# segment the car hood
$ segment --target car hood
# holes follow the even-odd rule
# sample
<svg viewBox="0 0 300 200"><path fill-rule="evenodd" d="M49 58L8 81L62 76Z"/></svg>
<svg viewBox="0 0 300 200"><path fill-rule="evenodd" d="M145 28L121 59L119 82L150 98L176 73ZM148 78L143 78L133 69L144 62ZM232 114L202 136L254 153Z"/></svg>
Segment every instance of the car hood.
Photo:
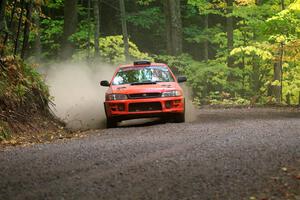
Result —
<svg viewBox="0 0 300 200"><path fill-rule="evenodd" d="M176 90L181 90L181 89L177 82L161 82L159 83L153 84L135 85L126 84L124 85L112 85L108 92L109 93L117 93L126 94L145 93L160 93L165 91Z"/></svg>

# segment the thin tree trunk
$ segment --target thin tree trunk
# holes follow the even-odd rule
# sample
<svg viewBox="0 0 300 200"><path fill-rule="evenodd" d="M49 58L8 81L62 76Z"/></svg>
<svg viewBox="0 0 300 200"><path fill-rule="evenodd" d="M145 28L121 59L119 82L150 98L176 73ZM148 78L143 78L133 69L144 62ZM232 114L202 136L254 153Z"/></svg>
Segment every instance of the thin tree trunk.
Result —
<svg viewBox="0 0 300 200"><path fill-rule="evenodd" d="M6 0L2 0L0 4L0 34L2 35L3 31L6 35L8 31L7 32L6 18L5 20L6 5L7 1ZM1 36L0 41L0 45L3 47L0 47L0 55L1 57L4 51L5 43L5 36L2 38Z"/></svg>
<svg viewBox="0 0 300 200"><path fill-rule="evenodd" d="M284 0L281 0L281 9L284 10L285 8L285 4Z"/></svg>
<svg viewBox="0 0 300 200"><path fill-rule="evenodd" d="M279 81L280 83L280 85L277 85L273 86L273 91L276 101L278 104L282 102L282 82L283 78L282 67L283 58L284 50L284 44L281 43L279 47L278 54L278 60L274 65L274 81ZM284 0L281 0L281 8L282 10L285 8L284 5Z"/></svg>
<svg viewBox="0 0 300 200"><path fill-rule="evenodd" d="M25 1L23 0L21 0L21 11L18 22L18 27L15 40L14 53L14 55L16 55L18 50L19 36L21 28L22 23L22 19L24 11L24 7Z"/></svg>
<svg viewBox="0 0 300 200"><path fill-rule="evenodd" d="M39 62L41 61L41 54L42 50L40 34L40 8L41 10L40 4L36 3L34 6L33 22L35 25L37 30L35 35L34 46L33 45L34 50L33 50L35 58L36 61Z"/></svg>
<svg viewBox="0 0 300 200"><path fill-rule="evenodd" d="M23 44L21 52L21 58L24 59L29 48L29 39L30 29L32 18L32 10L33 4L32 6L32 1L30 1L26 3L26 18L24 30L23 40Z"/></svg>
<svg viewBox="0 0 300 200"><path fill-rule="evenodd" d="M165 17L166 37L166 50L168 54L172 54L172 48L171 31L172 31L171 22L170 10L169 1L167 0L163 0L164 8Z"/></svg>
<svg viewBox="0 0 300 200"><path fill-rule="evenodd" d="M10 29L10 32L13 28L12 29L13 20L16 8L17 0L15 0L14 3L13 10L12 8L11 15L8 28ZM4 36L3 42L3 46L6 46L6 43L8 39L9 34L9 30L8 32L7 30ZM1 49L0 55L3 55L4 49Z"/></svg>
<svg viewBox="0 0 300 200"><path fill-rule="evenodd" d="M90 54L90 41L91 25L90 17L91 9L91 0L87 0L88 2L88 35L87 42L88 48L87 46L88 52L87 59L89 62Z"/></svg>
<svg viewBox="0 0 300 200"><path fill-rule="evenodd" d="M209 58L209 51L208 47L209 49L208 42L208 41L209 40L205 39L204 44L204 60L207 62ZM209 23L208 25L209 22L208 15L207 13L204 17L204 23L206 32L206 34L209 27ZM208 37L208 35L205 36Z"/></svg>
<svg viewBox="0 0 300 200"><path fill-rule="evenodd" d="M94 40L95 56L95 58L98 58L100 56L99 47L100 28L100 17L99 6L100 8L99 4L99 0L93 0L93 5L94 17L95 25Z"/></svg>
<svg viewBox="0 0 300 200"><path fill-rule="evenodd" d="M227 15L230 15L226 17L226 21L227 35L227 52L228 50L227 65L229 67L233 67L233 58L229 55L231 51L233 48L233 17L231 16L233 7L233 0L227 0Z"/></svg>
<svg viewBox="0 0 300 200"><path fill-rule="evenodd" d="M182 26L180 0L166 0L165 4L164 5L166 21L167 45L167 53L173 55L178 55L182 53Z"/></svg>
<svg viewBox="0 0 300 200"><path fill-rule="evenodd" d="M252 90L254 91L254 95L257 96L258 96L259 91L260 87L260 81L259 77L260 73L259 63L258 61L259 59L257 55L254 55L252 59L253 59L252 74ZM255 2L256 6L260 6L261 5L261 1L260 0L256 0ZM257 35L254 30L253 40L255 40L257 36ZM246 43L244 43L244 46L246 46ZM243 34L246 35L246 34L247 33ZM246 38L246 36L243 37ZM245 25L245 20L244 23Z"/></svg>
<svg viewBox="0 0 300 200"><path fill-rule="evenodd" d="M7 30L6 20L5 18L6 6L7 0L2 0L0 4L0 32L6 32Z"/></svg>
<svg viewBox="0 0 300 200"><path fill-rule="evenodd" d="M280 83L280 85L277 85L273 86L275 99L276 99L276 103L281 103L282 97L282 69L283 51L283 44L280 44L280 46L278 54L278 60L274 65L274 81L279 81Z"/></svg>
<svg viewBox="0 0 300 200"><path fill-rule="evenodd" d="M64 3L64 24L63 28L62 47L62 59L68 59L72 56L75 46L69 39L71 39L69 37L76 32L77 24L78 20L77 19L77 0L65 0Z"/></svg>
<svg viewBox="0 0 300 200"><path fill-rule="evenodd" d="M274 81L278 80L279 82L281 78L280 77L281 72L279 63L277 61L274 65ZM276 101L276 103L280 103L281 97L280 98L281 91L280 86L276 85L273 86L273 91Z"/></svg>
<svg viewBox="0 0 300 200"><path fill-rule="evenodd" d="M125 7L124 0L119 0L120 5L121 17L122 29L124 45L124 52L126 61L130 60L129 59L129 47L128 38L127 25L126 20Z"/></svg>

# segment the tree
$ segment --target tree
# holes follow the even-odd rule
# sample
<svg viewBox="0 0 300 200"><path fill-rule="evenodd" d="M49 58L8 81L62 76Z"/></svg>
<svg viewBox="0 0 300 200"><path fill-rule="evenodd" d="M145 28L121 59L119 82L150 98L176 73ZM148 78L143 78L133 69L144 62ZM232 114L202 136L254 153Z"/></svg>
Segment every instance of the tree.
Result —
<svg viewBox="0 0 300 200"><path fill-rule="evenodd" d="M65 0L64 3L64 23L63 27L62 46L62 57L63 59L67 59L71 57L73 53L74 49L74 44L71 42L69 37L76 32L77 24L78 21L77 16L77 0Z"/></svg>
<svg viewBox="0 0 300 200"><path fill-rule="evenodd" d="M232 51L233 47L233 41L234 43L233 36L233 29L234 31L233 24L233 18L232 14L233 6L233 0L227 0L227 11L226 22L227 40L227 52L228 50L227 65L229 67L233 67L233 58L228 54Z"/></svg>
<svg viewBox="0 0 300 200"><path fill-rule="evenodd" d="M0 32L2 35L2 32L6 34L7 34L7 28L5 16L6 6L7 1L6 0L2 0L0 4ZM0 41L0 45L4 45L2 46L0 46L0 55L4 54L3 53L4 48L5 44L5 40L6 36L5 36L2 38L1 36Z"/></svg>
<svg viewBox="0 0 300 200"><path fill-rule="evenodd" d="M36 26L36 30L34 34L33 55L34 53L35 59L35 60L39 62L41 58L42 48L41 43L40 28L41 30L40 24L40 20L41 4L37 2L33 5L33 13L32 20L35 26Z"/></svg>
<svg viewBox="0 0 300 200"><path fill-rule="evenodd" d="M18 26L15 40L14 49L14 55L17 55L18 48L19 42L19 37L22 26L22 21L24 10L25 4L25 0L21 0L21 10L20 15L18 21Z"/></svg>
<svg viewBox="0 0 300 200"><path fill-rule="evenodd" d="M23 44L21 52L21 58L25 58L27 50L29 49L29 39L30 29L32 21L32 14L33 4L31 0L26 3L26 18L24 30L23 40Z"/></svg>
<svg viewBox="0 0 300 200"><path fill-rule="evenodd" d="M164 3L165 18L166 24L166 31L167 49L167 53L171 55L180 55L182 52L182 26L180 0L165 0Z"/></svg>
<svg viewBox="0 0 300 200"><path fill-rule="evenodd" d="M209 57L209 43L208 39L205 39L203 44L204 50L204 60L207 61L208 61ZM206 33L209 27L209 18L207 13L204 17L204 27L206 31Z"/></svg>
<svg viewBox="0 0 300 200"><path fill-rule="evenodd" d="M2 0L0 4L0 32L6 31L7 29L5 16L6 6L7 0Z"/></svg>
<svg viewBox="0 0 300 200"><path fill-rule="evenodd" d="M284 47L284 43L282 42L280 42L279 45L278 53L276 62L274 64L274 81L279 83L281 84L274 84L273 87L273 91L276 101L276 103L281 103L282 97L282 67L283 61ZM282 0L280 1L281 5L281 10L283 10L285 9L285 5L284 0Z"/></svg>
<svg viewBox="0 0 300 200"><path fill-rule="evenodd" d="M124 44L124 51L125 57L128 62L129 59L129 51L128 36L127 27L125 11L125 5L124 0L119 0L121 16L122 32Z"/></svg>
<svg viewBox="0 0 300 200"><path fill-rule="evenodd" d="M99 0L93 0L93 4L94 18L95 27L94 38L95 57L97 58L99 55L99 45L100 29L100 11Z"/></svg>

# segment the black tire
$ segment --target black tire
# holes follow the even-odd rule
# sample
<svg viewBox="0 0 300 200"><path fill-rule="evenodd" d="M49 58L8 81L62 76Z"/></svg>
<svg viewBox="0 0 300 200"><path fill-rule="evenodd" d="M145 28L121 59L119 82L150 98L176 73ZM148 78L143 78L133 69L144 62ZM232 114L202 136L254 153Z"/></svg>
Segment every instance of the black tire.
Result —
<svg viewBox="0 0 300 200"><path fill-rule="evenodd" d="M116 120L109 118L107 118L106 125L107 128L113 128L117 127L118 123Z"/></svg>
<svg viewBox="0 0 300 200"><path fill-rule="evenodd" d="M185 113L179 113L181 114L176 114L174 118L174 121L177 123L184 123L185 121Z"/></svg>
<svg viewBox="0 0 300 200"><path fill-rule="evenodd" d="M176 123L184 123L185 121L185 110L186 112L185 107L185 99L184 102L184 109L183 113L180 113L175 115L174 120Z"/></svg>

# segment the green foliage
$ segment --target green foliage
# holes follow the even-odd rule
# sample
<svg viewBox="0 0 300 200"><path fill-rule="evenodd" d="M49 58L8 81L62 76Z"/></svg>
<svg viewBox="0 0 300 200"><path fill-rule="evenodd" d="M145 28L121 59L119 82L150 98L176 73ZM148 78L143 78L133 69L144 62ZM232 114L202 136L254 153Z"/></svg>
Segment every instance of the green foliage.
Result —
<svg viewBox="0 0 300 200"><path fill-rule="evenodd" d="M232 75L235 77L241 77L242 72L240 69L234 68L233 69L227 68L226 63L221 60L210 60L207 62L202 62L196 61L186 54L184 54L178 57L163 55L155 56L155 60L166 63L172 68L187 76L188 80L188 83L192 88L196 96L195 97L201 100L202 103L209 103L213 100L220 100L224 98L229 98L233 93L243 90L243 85L238 81L228 81L228 76Z"/></svg>
<svg viewBox="0 0 300 200"><path fill-rule="evenodd" d="M291 36L298 37L300 36L300 30L299 26L300 20L300 9L298 5L300 3L294 3L287 9L282 11L268 19L266 25L267 25L266 30L267 32L272 34L273 35L289 35L290 38Z"/></svg>
<svg viewBox="0 0 300 200"><path fill-rule="evenodd" d="M94 31L94 24L89 24L87 20L83 20L79 23L77 31L68 39L71 41L75 44L78 49L83 49L88 47L88 41L93 37L92 32L93 29ZM90 41L90 45L92 42L93 41Z"/></svg>
<svg viewBox="0 0 300 200"><path fill-rule="evenodd" d="M189 82L200 100L215 104L245 104L258 102L265 103L273 101L273 97L268 97L271 87L283 85L282 93L283 99L286 103L297 104L299 100L299 74L300 57L296 49L299 49L299 45L300 1L291 2L285 1L287 8L281 12L280 2L268 1L256 6L255 1L247 0L236 0L234 4L231 16L235 17L236 23L234 30L234 49L230 52L230 56L234 58L234 68L226 68L227 49L226 27L215 25L206 30L196 25L190 25L184 29L185 39L189 42L202 44L205 40L216 46L217 50L213 59L207 62L191 62L185 67L183 71L189 78ZM210 15L229 16L226 12L226 1L217 1L209 2L205 0L189 0L187 3L198 8L199 15ZM283 48L283 74L282 82L273 80L273 72L274 64L280 60L279 51Z"/></svg>
<svg viewBox="0 0 300 200"><path fill-rule="evenodd" d="M48 3L46 3L49 8L51 8L58 9L62 7L64 3L64 0L50 0L46 1Z"/></svg>
<svg viewBox="0 0 300 200"><path fill-rule="evenodd" d="M50 19L46 18L41 21L41 26L43 27L41 30L41 41L43 45L43 48L47 49L47 51L43 51L43 57L48 58L50 58L54 56L57 56L57 53L60 48L60 43L59 41L63 32L63 25L64 21L59 19Z"/></svg>
<svg viewBox="0 0 300 200"><path fill-rule="evenodd" d="M105 61L110 63L117 64L125 62L124 47L123 41L123 37L119 35L120 36L109 36L104 38L100 38L99 44L100 46L100 53L104 60ZM140 52L138 48L133 42L129 41L129 52L131 59L135 60L138 59L149 59L151 60L150 56L146 53L144 53Z"/></svg>
<svg viewBox="0 0 300 200"><path fill-rule="evenodd" d="M163 24L164 23L161 11L159 7L153 7L145 10L139 11L139 12L135 14L131 14L127 16L127 21L131 23L136 26L143 27L141 28L149 29L159 24Z"/></svg>
<svg viewBox="0 0 300 200"><path fill-rule="evenodd" d="M105 62L113 64L118 64L123 63L125 62L124 47L123 38L120 34L116 36L109 36L102 38L99 39L99 43L101 59ZM129 41L129 54L131 59L134 60L143 59L152 60L152 58L146 53L141 52L138 48L133 42ZM74 54L73 58L77 60L82 60L87 58L89 53L92 55L94 54L94 49L93 49L89 52L87 51L89 50L79 50Z"/></svg>
<svg viewBox="0 0 300 200"><path fill-rule="evenodd" d="M195 25L190 25L192 26L186 27L184 28L185 40L186 40L191 43L203 43L204 41L208 41L212 43L216 43L218 44L223 40L224 42L224 37L221 39L218 38L219 34L222 33L221 27L218 25L214 27L206 29L201 30L200 27L199 27ZM217 37L211 37L211 35L213 35Z"/></svg>

